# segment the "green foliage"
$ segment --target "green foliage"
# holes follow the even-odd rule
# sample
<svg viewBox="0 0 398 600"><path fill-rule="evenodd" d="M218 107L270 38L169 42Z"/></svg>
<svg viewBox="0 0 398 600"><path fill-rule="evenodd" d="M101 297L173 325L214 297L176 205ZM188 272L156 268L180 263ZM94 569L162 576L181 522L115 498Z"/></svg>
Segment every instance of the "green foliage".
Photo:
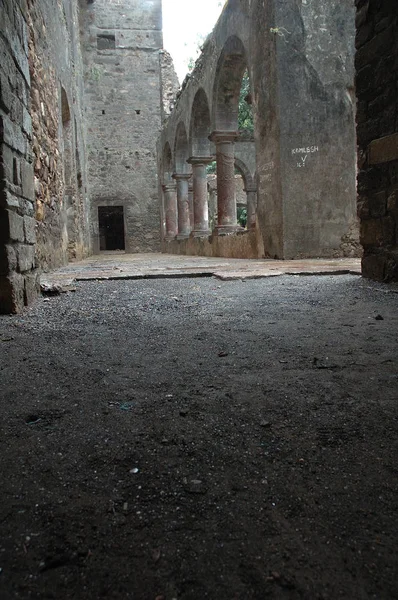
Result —
<svg viewBox="0 0 398 600"><path fill-rule="evenodd" d="M206 170L207 174L216 174L216 169L217 165L216 161L214 161L207 165Z"/></svg>
<svg viewBox="0 0 398 600"><path fill-rule="evenodd" d="M238 129L247 131L252 132L254 131L253 113L252 108L250 101L250 81L248 71L246 70L243 76L241 89L239 99Z"/></svg>
<svg viewBox="0 0 398 600"><path fill-rule="evenodd" d="M247 222L247 208L243 207L238 207L237 210L237 221L240 226L244 228L246 228Z"/></svg>

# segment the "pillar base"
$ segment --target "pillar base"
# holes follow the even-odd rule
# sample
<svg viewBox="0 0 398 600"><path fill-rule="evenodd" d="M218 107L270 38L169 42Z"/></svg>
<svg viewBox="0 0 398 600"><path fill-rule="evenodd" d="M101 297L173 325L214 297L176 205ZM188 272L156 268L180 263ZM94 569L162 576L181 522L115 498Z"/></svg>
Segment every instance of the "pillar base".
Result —
<svg viewBox="0 0 398 600"><path fill-rule="evenodd" d="M223 226L216 226L213 233L218 236L227 235L245 231L245 229L239 225L228 225Z"/></svg>
<svg viewBox="0 0 398 600"><path fill-rule="evenodd" d="M211 231L209 230L195 230L191 233L191 237L195 238L208 237L211 235Z"/></svg>
<svg viewBox="0 0 398 600"><path fill-rule="evenodd" d="M175 239L180 240L184 240L189 238L190 234L178 234Z"/></svg>
<svg viewBox="0 0 398 600"><path fill-rule="evenodd" d="M165 236L164 241L168 242L170 241L174 241L176 238L175 234L174 236Z"/></svg>

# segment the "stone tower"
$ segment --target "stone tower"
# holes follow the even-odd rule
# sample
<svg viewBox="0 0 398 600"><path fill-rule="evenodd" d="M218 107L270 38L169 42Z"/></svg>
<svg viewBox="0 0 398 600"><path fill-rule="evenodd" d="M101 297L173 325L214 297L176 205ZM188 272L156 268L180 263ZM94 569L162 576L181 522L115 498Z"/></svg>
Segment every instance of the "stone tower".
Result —
<svg viewBox="0 0 398 600"><path fill-rule="evenodd" d="M129 252L141 252L159 250L159 240L158 185L156 175L156 139L162 119L161 97L162 1L156 0L93 0L82 12L82 30L85 90L85 111L89 191L91 202L91 228L93 251L124 249Z"/></svg>

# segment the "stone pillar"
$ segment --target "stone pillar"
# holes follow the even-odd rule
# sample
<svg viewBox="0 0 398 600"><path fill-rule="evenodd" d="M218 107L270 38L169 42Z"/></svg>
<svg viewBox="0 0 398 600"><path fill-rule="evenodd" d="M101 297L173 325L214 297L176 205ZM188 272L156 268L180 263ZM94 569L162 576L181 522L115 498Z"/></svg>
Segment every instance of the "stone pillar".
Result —
<svg viewBox="0 0 398 600"><path fill-rule="evenodd" d="M206 165L213 161L212 157L191 157L187 162L192 165L193 173L193 191L194 227L192 233L194 237L202 237L210 235L208 215L208 201Z"/></svg>
<svg viewBox="0 0 398 600"><path fill-rule="evenodd" d="M214 142L216 146L217 176L218 218L218 223L215 229L217 234L223 234L232 233L242 229L237 223L236 187L235 178L235 141L237 137L237 132L231 132L215 131L210 135L210 140Z"/></svg>
<svg viewBox="0 0 398 600"><path fill-rule="evenodd" d="M188 191L189 206L190 216L190 233L193 231L194 227L194 201L193 184L193 180L191 175L191 178L188 183L189 186Z"/></svg>
<svg viewBox="0 0 398 600"><path fill-rule="evenodd" d="M164 199L164 206L166 225L166 231L165 240L169 241L175 238L178 232L177 209L177 203L176 184L171 183L163 185Z"/></svg>
<svg viewBox="0 0 398 600"><path fill-rule="evenodd" d="M176 180L177 186L177 196L178 218L178 232L177 239L185 239L189 237L190 233L190 223L189 200L189 179L191 178L191 174L181 174L175 173L172 178Z"/></svg>
<svg viewBox="0 0 398 600"><path fill-rule="evenodd" d="M256 224L257 199L257 190L254 188L244 188L247 196L247 229L250 230L254 229Z"/></svg>

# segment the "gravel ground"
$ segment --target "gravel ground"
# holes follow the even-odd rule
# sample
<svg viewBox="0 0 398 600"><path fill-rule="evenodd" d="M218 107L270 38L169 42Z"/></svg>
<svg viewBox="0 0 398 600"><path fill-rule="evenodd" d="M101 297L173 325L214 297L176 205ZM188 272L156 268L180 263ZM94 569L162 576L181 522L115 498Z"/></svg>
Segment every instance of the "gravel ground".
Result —
<svg viewBox="0 0 398 600"><path fill-rule="evenodd" d="M0 598L45 599L223 600L306 599L398 599L397 559L398 519L398 437L397 290L352 276L285 277L224 283L211 278L201 279L95 282L78 284L77 292L43 299L20 317L0 317L1 391L0 449L2 476L0 515Z"/></svg>

